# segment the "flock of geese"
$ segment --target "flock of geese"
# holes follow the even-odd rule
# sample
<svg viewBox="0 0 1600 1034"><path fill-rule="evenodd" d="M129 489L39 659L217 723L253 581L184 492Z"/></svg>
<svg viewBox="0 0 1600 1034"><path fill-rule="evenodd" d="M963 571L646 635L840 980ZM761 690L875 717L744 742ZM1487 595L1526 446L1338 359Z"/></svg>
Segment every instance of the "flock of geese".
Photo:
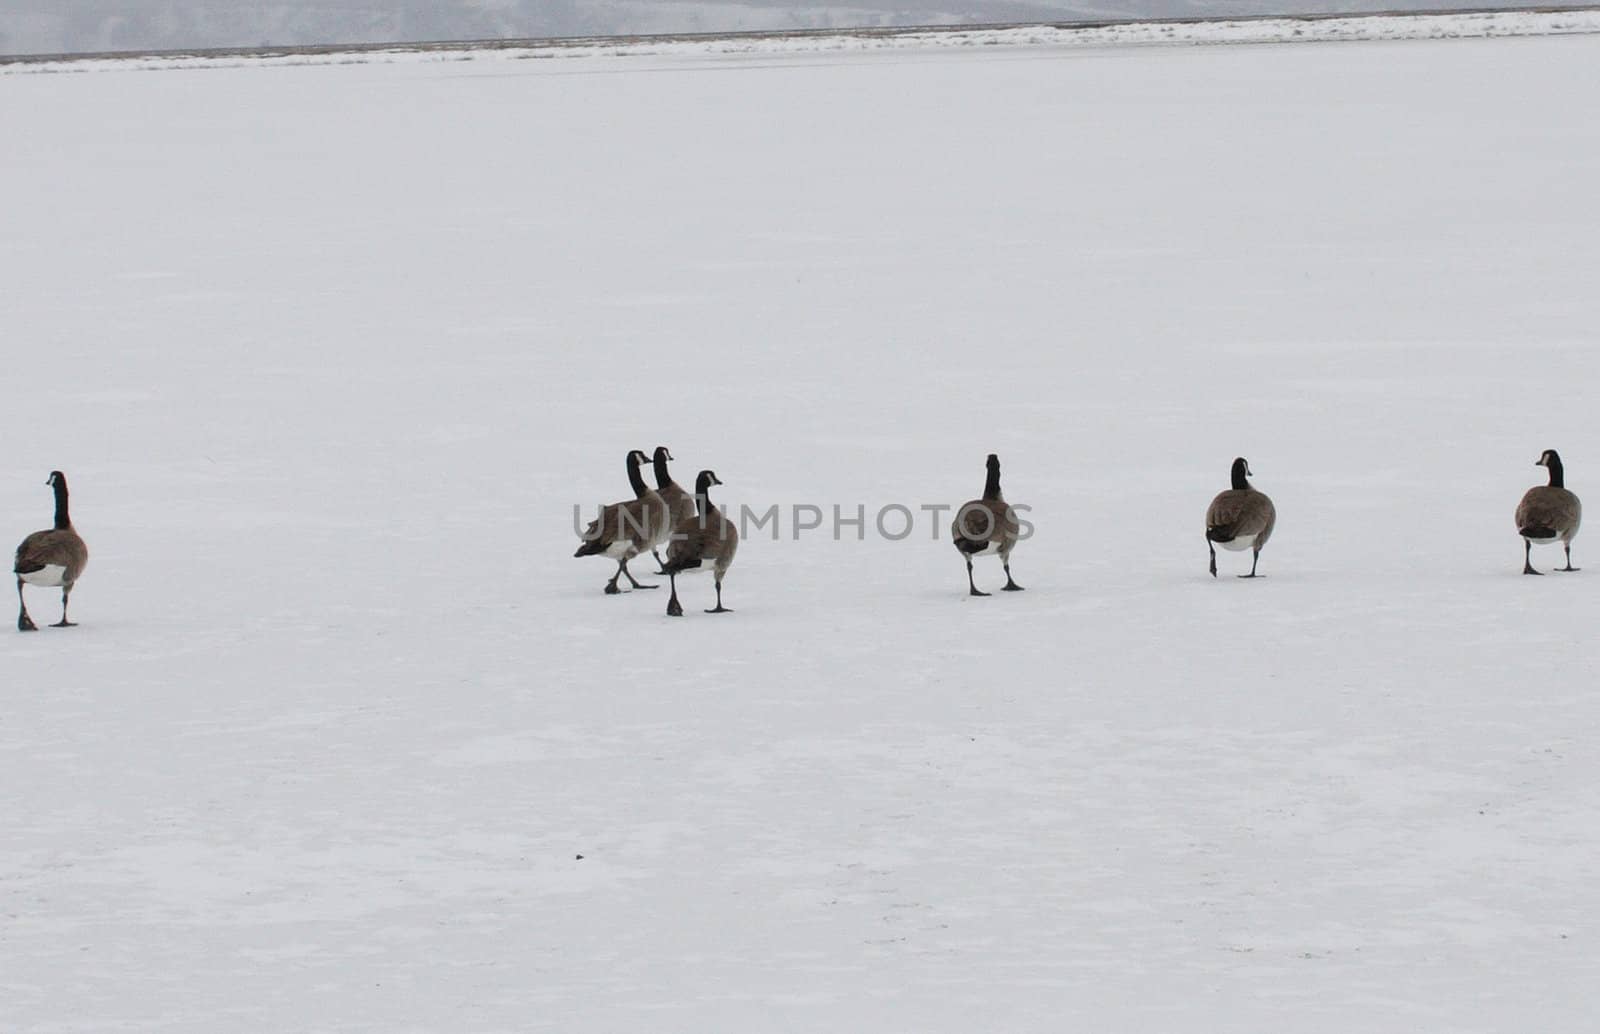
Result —
<svg viewBox="0 0 1600 1034"><path fill-rule="evenodd" d="M717 606L707 613L730 613L722 604L722 582L738 548L738 530L709 500L708 487L722 484L713 471L701 470L692 497L671 479L667 464L674 458L663 445L650 456L639 450L628 452L625 466L634 497L605 507L584 533L576 557L600 555L617 561L617 569L605 586L606 594L619 593L618 578L626 577L634 589L658 587L639 583L628 570L628 561L650 550L663 573L673 581L667 613L676 617L683 613L676 592L677 574L708 570L715 574ZM1231 486L1214 497L1206 512L1205 531L1211 576L1218 576L1216 548L1251 553L1251 570L1240 578L1257 578L1260 554L1275 530L1276 510L1271 498L1250 484L1253 473L1242 456L1231 463ZM1000 458L992 453L986 459L986 480L982 496L961 505L950 530L953 544L966 563L970 596L989 596L975 585L973 559L986 556L999 557L1007 580L1001 591L1023 591L1012 576L1009 557L1020 539L1021 521L1002 495ZM1525 544L1524 574L1541 575L1531 564L1531 546L1561 542L1566 552L1566 566L1556 570L1572 571L1570 548L1582 520L1579 498L1564 486L1564 467L1556 450L1544 450L1536 464L1548 468L1549 484L1528 489L1515 511L1515 525ZM652 463L656 487L647 486L639 468ZM658 547L667 542L667 558L662 560Z"/></svg>
<svg viewBox="0 0 1600 1034"><path fill-rule="evenodd" d="M650 456L637 449L626 454L626 472L634 497L605 507L585 531L575 556L605 556L619 564L603 590L608 594L619 594L618 580L624 576L635 590L659 587L638 582L628 570L628 561L649 550L672 585L666 614L682 616L675 580L680 573L709 572L714 576L716 606L706 613L731 613L722 603L722 584L738 550L738 528L710 501L709 488L723 484L711 469L699 471L692 496L672 479L667 464L675 459L663 445ZM70 594L88 561L88 549L71 522L67 479L61 471L52 471L46 483L54 491L54 526L28 535L17 548L14 565L19 602L18 631L36 631L23 594L24 585L61 588L62 616L52 627L74 627L67 614ZM1011 576L1010 557L1020 538L1020 519L1002 495L1000 458L988 455L983 495L960 506L951 528L952 541L965 562L971 596L989 596L975 585L973 559L987 556L999 557L1007 580L1001 591L1023 591ZM1256 578L1260 554L1275 529L1276 511L1271 499L1248 482L1253 475L1246 458L1233 460L1230 488L1219 493L1207 508L1205 530L1211 576L1217 576L1216 547L1252 553L1251 571L1241 578ZM1564 464L1555 449L1546 449L1535 463L1548 469L1549 484L1528 489L1515 511L1515 525L1525 544L1524 574L1540 575L1531 565L1531 546L1559 543L1564 547L1566 565L1555 570L1572 572L1571 544L1581 525L1581 502L1564 484ZM648 487L640 470L652 464L656 487ZM665 559L658 548L666 543Z"/></svg>
<svg viewBox="0 0 1600 1034"><path fill-rule="evenodd" d="M709 499L710 486L723 484L710 469L699 472L693 497L671 478L667 464L674 459L666 446L658 446L651 458L639 449L627 453L626 472L635 497L605 507L585 531L575 557L598 555L617 560L618 568L606 584L605 594L618 594L618 579L625 576L634 589L651 589L659 586L639 583L628 570L628 561L646 551L651 551L659 567L655 574L669 576L672 588L666 614L680 617L683 612L676 591L677 574L709 571L714 574L717 603L708 613L730 613L721 602L722 581L736 554L739 539L737 529ZM652 463L656 486L653 490L645 482L639 468ZM667 557L663 560L658 549L663 542L667 543Z"/></svg>

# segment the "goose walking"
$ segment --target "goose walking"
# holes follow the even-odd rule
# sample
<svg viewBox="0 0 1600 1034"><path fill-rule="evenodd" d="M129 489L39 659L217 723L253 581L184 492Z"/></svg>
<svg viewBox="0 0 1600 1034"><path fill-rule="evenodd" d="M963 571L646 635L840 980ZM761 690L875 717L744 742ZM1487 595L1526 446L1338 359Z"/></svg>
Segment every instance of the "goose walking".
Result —
<svg viewBox="0 0 1600 1034"><path fill-rule="evenodd" d="M669 526L675 529L683 521L693 519L696 513L696 500L672 479L666 464L674 459L667 447L658 445L653 456L654 475L656 480L656 490L667 506L669 517ZM652 553L658 565L657 575L667 574L659 549L653 549Z"/></svg>
<svg viewBox="0 0 1600 1034"><path fill-rule="evenodd" d="M709 486L723 484L712 470L702 470L697 477L693 513L675 526L667 550L667 558L663 568L671 580L672 588L667 610L668 616L681 616L683 612L676 593L676 574L699 570L709 570L714 574L717 605L706 613L726 613L732 611L722 605L721 590L723 579L735 556L739 540L737 529L709 499Z"/></svg>
<svg viewBox="0 0 1600 1034"><path fill-rule="evenodd" d="M16 551L14 564L19 602L18 631L32 631L37 629L27 610L23 592L23 584L62 588L62 618L53 627L75 627L67 615L70 592L87 564L89 550L72 525L69 510L69 496L66 478L61 471L52 471L46 483L54 490L55 511L53 528L33 533L25 538Z"/></svg>
<svg viewBox="0 0 1600 1034"><path fill-rule="evenodd" d="M1003 591L1022 591L1023 587L1015 583L1009 567L1009 558L1020 536L1020 523L1013 508L1003 498L1000 482L1000 462L996 454L989 454L986 461L987 477L982 498L969 501L961 506L952 525L951 531L954 544L965 560L971 596L987 596L991 594L977 590L973 576L973 557L999 555L1007 578Z"/></svg>
<svg viewBox="0 0 1600 1034"><path fill-rule="evenodd" d="M1539 575L1544 573L1531 568L1531 545L1561 542L1565 549L1566 567L1554 569L1565 572L1578 571L1571 564L1570 543L1578 532L1581 521L1581 504L1577 496L1564 486L1564 467L1556 450L1546 449L1535 465L1548 467L1549 480L1547 485L1530 488L1519 503L1515 515L1517 528L1525 543L1525 559L1524 574Z"/></svg>
<svg viewBox="0 0 1600 1034"><path fill-rule="evenodd" d="M650 461L642 451L634 450L627 454L626 464L629 481L635 495L633 499L605 506L583 534L583 543L575 553L575 557L602 555L618 561L618 568L606 585L605 594L619 594L618 578L625 576L634 589L651 589L659 586L638 583L627 569L628 560L653 547L665 537L670 527L666 505L658 494L646 485L640 473L640 466Z"/></svg>
<svg viewBox="0 0 1600 1034"><path fill-rule="evenodd" d="M1210 555L1210 575L1217 577L1215 545L1219 545L1230 551L1252 550L1252 566L1250 574L1238 577L1254 579L1261 549L1266 545L1274 529L1276 516L1274 504L1267 495L1253 488L1246 479L1254 475L1243 457L1234 459L1231 470L1231 488L1220 493L1211 502L1206 515L1206 538Z"/></svg>

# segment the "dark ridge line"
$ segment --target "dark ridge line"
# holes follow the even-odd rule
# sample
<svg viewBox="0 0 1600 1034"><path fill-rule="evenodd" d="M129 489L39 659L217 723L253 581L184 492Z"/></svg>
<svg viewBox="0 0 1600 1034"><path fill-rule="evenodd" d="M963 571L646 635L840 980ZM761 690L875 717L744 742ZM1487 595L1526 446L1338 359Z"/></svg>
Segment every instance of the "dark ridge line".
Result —
<svg viewBox="0 0 1600 1034"><path fill-rule="evenodd" d="M1229 17L1183 17L1158 19L1110 18L1018 23L973 23L908 26L566 37L538 37L442 41L356 43L10 55L0 55L0 65L151 59L263 59L299 56L331 56L343 54L412 53L537 49L554 50L612 46L643 46L678 43L844 38L870 39L1015 30L1087 30L1140 26L1170 26L1277 21L1312 23L1333 20L1412 19L1469 15L1582 13L1600 11L1600 3L1571 6L1476 7L1402 11L1398 10L1244 15Z"/></svg>

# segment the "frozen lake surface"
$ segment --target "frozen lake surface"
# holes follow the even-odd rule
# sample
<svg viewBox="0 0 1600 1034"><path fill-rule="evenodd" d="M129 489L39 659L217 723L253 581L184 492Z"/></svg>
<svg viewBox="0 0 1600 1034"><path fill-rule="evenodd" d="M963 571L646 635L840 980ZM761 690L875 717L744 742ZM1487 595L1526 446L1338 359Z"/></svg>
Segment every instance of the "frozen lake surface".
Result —
<svg viewBox="0 0 1600 1034"><path fill-rule="evenodd" d="M1600 497L1597 318L1600 37L1198 48L900 48L880 53L694 54L5 76L7 241L0 253L8 433L0 464L0 515L15 539L49 523L48 471L65 469L92 560L72 602L79 628L0 637L0 1014L10 1031L1547 1031L1590 1030L1600 909L1600 697L1595 693L1600 544L1576 540L1577 574L1525 579L1511 514L1544 448L1560 448L1576 492ZM955 504L979 494L988 451L1037 528L1012 565L1026 592L970 600L958 555L923 522L907 541L758 534L742 545L716 618L705 579L682 585L687 618L665 618L665 589L604 597L605 562L573 559L572 508L625 497L624 452L670 445L680 482L711 466L731 507ZM1257 582L1207 572L1201 518L1240 454L1280 512ZM34 616L56 619L49 592L29 590Z"/></svg>

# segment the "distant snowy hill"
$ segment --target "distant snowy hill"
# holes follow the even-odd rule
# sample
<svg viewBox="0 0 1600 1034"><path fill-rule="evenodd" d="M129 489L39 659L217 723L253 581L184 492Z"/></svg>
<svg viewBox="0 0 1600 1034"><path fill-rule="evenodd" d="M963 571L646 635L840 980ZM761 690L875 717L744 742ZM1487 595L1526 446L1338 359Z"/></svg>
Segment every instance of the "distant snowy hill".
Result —
<svg viewBox="0 0 1600 1034"><path fill-rule="evenodd" d="M13 54L197 48L207 47L733 31L1050 20L1115 17L1232 16L1265 13L1341 12L1393 8L1428 10L1466 6L1504 6L1488 2L1348 0L981 0L863 0L836 4L770 0L365 0L286 0L249 4L238 0L0 0L0 53ZM1576 0L1557 0L1558 6L1581 6Z"/></svg>

